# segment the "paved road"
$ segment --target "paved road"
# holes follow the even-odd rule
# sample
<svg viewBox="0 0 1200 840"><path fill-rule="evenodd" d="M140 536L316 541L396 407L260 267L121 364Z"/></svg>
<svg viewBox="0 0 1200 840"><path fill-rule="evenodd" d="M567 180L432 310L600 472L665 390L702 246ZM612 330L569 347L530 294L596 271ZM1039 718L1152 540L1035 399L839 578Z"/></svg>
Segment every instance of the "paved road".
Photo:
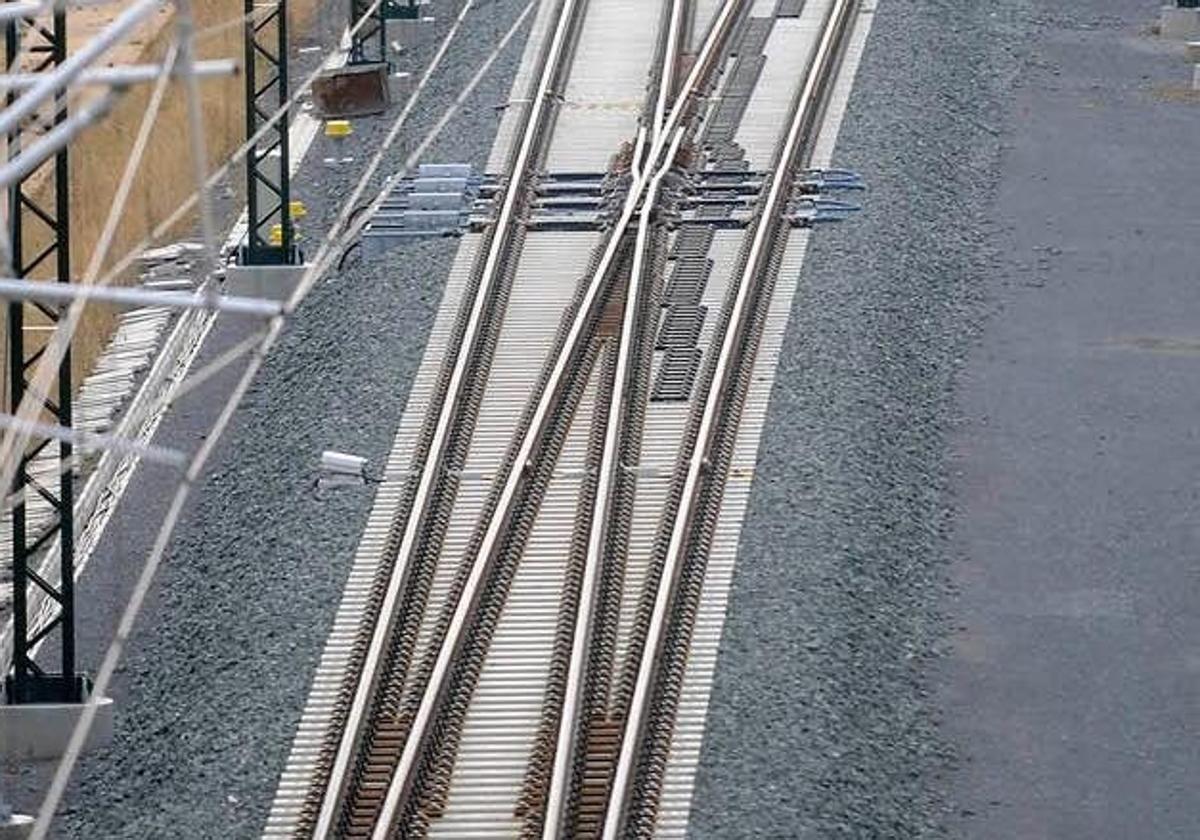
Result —
<svg viewBox="0 0 1200 840"><path fill-rule="evenodd" d="M954 440L955 485L962 509L957 529L964 558L952 571L961 594L950 606L959 626L943 689L948 735L958 742L965 763L954 785L962 813L953 834L974 840L1058 838L1194 838L1200 836L1200 746L1196 716L1200 703L1200 572L1197 562L1197 471L1200 464L1200 161L1200 95L1189 97L1179 86L1191 76L1179 52L1145 33L1152 4L1095 0L1087 4L1042 3L1044 26L1014 105L1012 135L995 214L1008 257L989 284L998 308L966 370L960 395L965 421Z"/></svg>

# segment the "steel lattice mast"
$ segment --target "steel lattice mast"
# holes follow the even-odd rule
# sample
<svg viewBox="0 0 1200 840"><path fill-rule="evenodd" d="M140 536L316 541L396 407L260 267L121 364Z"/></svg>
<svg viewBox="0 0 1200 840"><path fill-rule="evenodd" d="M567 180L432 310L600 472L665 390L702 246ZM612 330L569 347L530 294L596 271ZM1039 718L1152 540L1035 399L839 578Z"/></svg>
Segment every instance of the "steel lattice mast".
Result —
<svg viewBox="0 0 1200 840"><path fill-rule="evenodd" d="M76 672L74 613L74 467L71 441L42 438L22 450L11 489L17 501L12 511L13 610L14 616L12 673L5 679L8 702L80 702L85 682ZM60 283L70 283L69 154L65 145L51 159L9 188L7 222L12 276L19 278L48 274ZM45 351L37 327L56 325L61 311L50 305L13 300L7 304L8 392L13 415L29 390L29 374ZM67 59L67 29L65 9L55 8L50 27L31 19L8 22L5 34L6 65L15 70L20 57L22 28L32 36L26 52L34 61L35 73L51 72ZM72 425L71 355L68 349L59 363L54 387L37 396L43 419L69 429ZM30 586L39 589L58 607L56 614L41 628L30 633L27 597ZM32 659L35 646L57 629L60 643L59 674L46 672ZM34 560L58 541L60 578L57 584L32 567ZM52 516L39 531L33 531L27 500L38 496L50 506ZM38 124L36 113L8 135L8 160L16 158L22 146L22 135ZM53 185L53 205L47 208L29 188L48 171ZM56 453L48 482L31 473L31 463L45 453ZM67 120L66 92L61 89L53 100L53 126ZM7 101L10 106L16 97L10 92Z"/></svg>
<svg viewBox="0 0 1200 840"><path fill-rule="evenodd" d="M247 156L247 181L248 236L238 261L244 265L290 265L298 262L294 228L290 212L289 115L286 111L254 145ZM245 100L247 138L253 137L278 109L286 106L289 98L288 71L287 2L282 0L262 12L263 7L252 0L245 0Z"/></svg>

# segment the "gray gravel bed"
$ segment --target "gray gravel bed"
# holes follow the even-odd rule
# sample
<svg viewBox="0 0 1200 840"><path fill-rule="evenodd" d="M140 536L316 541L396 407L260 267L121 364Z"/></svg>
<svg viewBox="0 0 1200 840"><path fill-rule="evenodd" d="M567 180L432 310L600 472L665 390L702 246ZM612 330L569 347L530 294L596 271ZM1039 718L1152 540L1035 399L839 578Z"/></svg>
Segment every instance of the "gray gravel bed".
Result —
<svg viewBox="0 0 1200 840"><path fill-rule="evenodd" d="M437 307L457 239L409 243L369 266L353 262L318 285L285 332L240 410L186 512L111 691L118 705L115 743L82 763L58 822L58 836L87 838L224 838L256 836L262 827L373 495L355 488L318 494L313 487L320 450L335 448L368 455L378 465L388 452ZM173 489L174 476L143 468L135 479L79 589L81 660L94 673ZM389 172L437 119L524 6L521 0L483 0L473 13L381 174ZM399 108L386 117L354 120L355 135L344 142L318 138L292 191L308 207L309 248L333 218L361 168ZM524 42L518 37L428 155L427 161L468 161L484 166ZM156 443L194 448L229 391L233 371L198 390L165 422ZM47 767L8 769L19 810L33 810ZM313 36L293 46L330 42L344 24L345 4L328 3ZM219 321L197 365L246 335L245 322ZM425 61L436 46L437 33L427 35L404 65ZM431 6L440 32L450 24L451 3L439 0ZM356 165L330 168L322 158L355 155Z"/></svg>
<svg viewBox="0 0 1200 840"><path fill-rule="evenodd" d="M938 606L947 589L951 512L944 447L954 418L953 381L987 311L983 280L991 262L986 215L996 190L995 165L1002 146L1008 91L1019 69L1031 20L1024 0L985 4L929 0L882 0L837 149L836 164L861 171L870 185L861 218L818 233L801 277L773 394L719 658L690 831L699 837L909 838L942 835L949 808L945 779L956 758L940 734L930 692L933 669L944 648L947 628Z"/></svg>

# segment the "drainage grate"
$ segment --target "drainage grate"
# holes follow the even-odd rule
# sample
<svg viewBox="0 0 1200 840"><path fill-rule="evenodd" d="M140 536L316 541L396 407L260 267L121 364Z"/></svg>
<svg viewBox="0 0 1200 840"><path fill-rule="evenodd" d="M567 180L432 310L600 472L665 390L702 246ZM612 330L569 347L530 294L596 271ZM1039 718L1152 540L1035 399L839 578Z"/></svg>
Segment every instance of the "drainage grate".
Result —
<svg viewBox="0 0 1200 840"><path fill-rule="evenodd" d="M799 17L805 4L805 0L779 0L776 12L776 18L795 18Z"/></svg>
<svg viewBox="0 0 1200 840"><path fill-rule="evenodd" d="M707 312L707 307L696 303L673 303L667 310L659 332L656 349L661 350L683 350L694 348L698 342L702 325Z"/></svg>
<svg viewBox="0 0 1200 840"><path fill-rule="evenodd" d="M690 255L676 260L664 294L665 302L669 304L682 303L697 303L700 299L713 267L713 261L705 257ZM712 231L709 227L708 231L710 240Z"/></svg>
<svg viewBox="0 0 1200 840"><path fill-rule="evenodd" d="M690 348L672 349L665 352L652 393L652 400L658 402L675 401L687 401L690 397L694 381L699 368L701 357L701 350L695 346Z"/></svg>
<svg viewBox="0 0 1200 840"><path fill-rule="evenodd" d="M708 252L713 241L714 231L709 226L700 226L688 225L681 228L675 239L669 258L674 260L697 259L703 258Z"/></svg>

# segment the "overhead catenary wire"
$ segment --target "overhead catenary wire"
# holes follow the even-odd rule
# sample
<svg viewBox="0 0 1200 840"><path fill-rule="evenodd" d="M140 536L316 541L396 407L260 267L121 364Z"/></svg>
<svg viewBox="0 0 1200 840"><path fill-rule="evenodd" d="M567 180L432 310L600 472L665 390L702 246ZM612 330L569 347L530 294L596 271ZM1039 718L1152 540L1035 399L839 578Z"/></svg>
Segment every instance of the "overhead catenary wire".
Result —
<svg viewBox="0 0 1200 840"><path fill-rule="evenodd" d="M408 157L398 174L392 177L371 203L357 207L352 204L360 199L386 153L394 143L418 96L429 80L429 72L424 75L405 108L395 122L324 239L310 268L303 276L297 290L299 296L284 306L290 312L319 278L330 268L335 251L354 240L361 232L367 220L386 199L392 185L411 171L477 87L504 49L519 30L534 8L534 0L530 0L512 25L459 94L455 101ZM440 62L474 0L468 0L454 26L435 55L435 61ZM87 297L83 292L69 310L68 318L73 315L75 323L66 324L67 336L72 336ZM60 333L56 329L42 361L53 356ZM55 370L48 367L49 377L42 385L47 388ZM221 299L214 299L212 309L222 309ZM358 224L347 224L353 218L362 218ZM112 279L111 273L96 285ZM29 438L25 437L20 443L22 447ZM31 410L36 412L36 405L31 403ZM5 478L0 474L0 487ZM40 383L35 373L34 383ZM89 275L84 282L92 280Z"/></svg>
<svg viewBox="0 0 1200 840"><path fill-rule="evenodd" d="M373 215L387 199L395 185L410 173L470 97L504 50L527 20L536 5L536 0L529 0L523 10L458 94L454 101L408 156L399 170L390 177L365 208L356 206L366 188L367 179L361 179L324 239L287 306L292 310L332 264L337 248L345 246L357 238ZM393 126L380 149L373 158L367 169L372 176L382 161L382 153L394 143L401 126L399 120ZM423 78L414 94L423 89L427 78ZM444 42L439 51L439 59L448 44Z"/></svg>
<svg viewBox="0 0 1200 840"><path fill-rule="evenodd" d="M152 461L182 468L187 464L186 454L179 450L153 445L141 444L114 436L43 423L24 421L12 415L0 413L0 426L7 428L19 428L26 429L38 436L68 442L84 451L106 449L134 452ZM30 492L27 488L18 494L10 494L10 498Z"/></svg>
<svg viewBox="0 0 1200 840"><path fill-rule="evenodd" d="M147 248L182 221L198 202L200 190L194 190L145 236L112 265L104 276L93 282L107 286L128 269ZM307 76L284 104L263 121L258 130L237 149L224 164L210 174L202 186L211 190L232 168L243 160L248 153L311 88L323 69L319 67ZM32 383L51 382L79 323L76 318L59 320L31 378ZM11 486L15 469L12 453L28 444L29 436L9 429L0 441L0 487ZM36 388L31 387L16 414L30 420L37 412ZM345 35L351 37L368 22L384 0L374 0L348 31ZM0 236L3 253L8 254L7 237Z"/></svg>
<svg viewBox="0 0 1200 840"><path fill-rule="evenodd" d="M194 73L194 36L190 0L176 0L176 38L169 49L168 61L163 64L152 104L160 107L165 80L177 64L183 72L194 169L200 193L201 224L211 265L217 265L215 234L210 201L204 183L207 164L199 97L198 79ZM49 342L42 352L43 359L28 382L26 394L15 412L14 423L8 426L0 453L4 469L0 471L0 487L10 487L21 459L11 457L17 452L23 452L38 427L34 424L42 401L57 373L57 366L66 355L82 314L85 299L75 298L65 318L67 325L57 324ZM126 22L135 18L123 14L101 34L51 73L45 83L38 83L14 103L19 105L46 88L58 90L51 82L70 62L87 55L102 56L108 49L96 45L117 43L132 25ZM110 91L94 103L90 103L33 145L47 144L63 127L78 123L80 130L107 110L115 94ZM136 143L127 164L123 186L119 184L118 197L125 199L145 148L144 140L155 118L148 108L136 139L144 141L140 146ZM109 246L122 208L114 204L101 239L94 250L91 269L98 269ZM53 292L88 293L97 290L86 283L82 286L53 284ZM88 66L82 63L71 69L78 76ZM43 362L55 359L54 367Z"/></svg>
<svg viewBox="0 0 1200 840"><path fill-rule="evenodd" d="M99 239L93 250L83 280L84 284L92 283L109 252L147 146L152 128L161 109L169 80L174 71L178 52L178 43L173 39L162 64L124 170ZM45 392L67 350L82 317L85 301L79 300L72 303L61 316L43 352L47 364L39 364L34 371L29 392L15 411L17 417L28 421L35 418L39 409L33 394ZM29 439L29 432L13 428L0 447L0 462L6 465L14 450L23 450ZM0 487L11 487L12 475L9 469L0 469ZM15 448L10 444L15 435Z"/></svg>
<svg viewBox="0 0 1200 840"><path fill-rule="evenodd" d="M103 228L95 246L84 274L84 283L89 283L95 279L108 255L133 186L133 182L147 148L151 132L161 109L171 76L175 73L179 51L177 42L173 40L168 48L142 119ZM74 307L70 315L77 317L83 307Z"/></svg>
<svg viewBox="0 0 1200 840"><path fill-rule="evenodd" d="M469 307L459 351L454 361L441 404L430 409L437 420L416 488L415 500L428 499L441 467L449 434L467 373L467 360L473 355L484 314L484 304L496 279L509 234L509 224L517 211L517 202L532 161L550 95L554 71L567 48L568 32L577 7L576 0L565 0L559 9L525 125L511 163L510 180L495 220L496 234L490 241L477 288ZM329 782L317 813L314 835L323 839L332 833L346 787L350 784L352 758L361 732L368 724L368 714L379 670L370 667L354 690L330 771ZM365 662L378 662L391 635L402 593L402 583L407 575L425 511L415 502L408 518L368 644ZM378 819L384 823L392 797L390 787ZM397 772L412 758L406 741ZM457 98L456 105L465 100L466 89ZM419 145L409 160L423 152ZM317 258L312 268L320 269L321 259ZM382 203L386 187L376 199Z"/></svg>
<svg viewBox="0 0 1200 840"><path fill-rule="evenodd" d="M85 273L85 278L94 277L106 257L132 188L133 177L140 166L151 131L161 107L177 54L177 46L173 40L159 69L159 74L143 116L122 176L110 207L110 212L92 254L89 266ZM83 309L82 302L77 306L70 307L63 315L64 319L78 319ZM18 503L23 497L22 493L6 495L2 508L7 509ZM75 465L69 462L59 464L59 472L74 469ZM72 324L70 332L75 330Z"/></svg>
<svg viewBox="0 0 1200 840"><path fill-rule="evenodd" d="M78 323L78 313L82 311L83 301L75 301L72 305L73 319L63 319L53 328L50 343L42 349L40 363L32 383L30 393L36 393L35 387L48 388L56 371L57 362L61 360ZM4 436L4 444L10 446L15 440L22 451L32 436L32 427L26 425L7 430ZM135 259L151 238L147 237L126 255L122 262L106 275L98 285L104 285L113 279L116 274ZM164 228L174 223L195 203L197 194L193 193L175 212L172 219L160 224L150 237L157 238ZM19 411L17 416L27 421L37 419L38 407L36 401L27 398L23 406L24 414ZM178 397L169 392L153 402L152 407L157 411L162 409L162 403ZM154 121L149 108L144 117L142 129L145 134ZM343 36L342 44L333 51L335 55L340 52L344 52L344 41L355 28L349 26ZM137 167L136 160L141 157L139 153L133 154L129 164L130 178ZM119 202L115 202L109 220L119 219L121 213ZM13 459L6 459L0 465L0 472L14 465ZM12 482L12 474L10 469L0 486L10 486ZM264 126L260 132L245 143L248 148L269 126ZM287 108L285 104L270 118L277 121ZM93 252L97 271L104 258L97 252ZM68 290L77 290L81 284L62 284L61 288ZM369 8L362 18L354 26L362 26L369 18ZM212 186L221 173L217 173L208 179L207 185ZM309 76L305 83L311 84L319 70ZM39 385L36 374L49 377ZM227 171L234 161L230 160L222 170ZM95 279L94 273L86 278L89 283ZM213 302L219 307L222 299L218 299ZM99 250L105 253L109 243ZM303 91L297 91L296 96L301 95ZM126 181L127 189L131 182ZM115 450L120 447L108 447ZM4 639L0 634L0 643ZM225 364L233 363L228 360ZM180 389L180 393L187 392ZM9 621L9 628L13 627ZM210 290L216 289L210 286Z"/></svg>
<svg viewBox="0 0 1200 840"><path fill-rule="evenodd" d="M282 304L275 300L198 292L162 291L121 287L86 286L72 290L64 289L62 284L20 279L0 278L0 298L11 300L41 301L55 303L78 301L130 308L152 306L173 309L198 309L261 317L269 317L282 312Z"/></svg>
<svg viewBox="0 0 1200 840"><path fill-rule="evenodd" d="M115 4L119 0L51 0L51 2L22 2L18 0L11 0L0 5L0 25L19 19L30 19L45 16L59 10L86 9Z"/></svg>
<svg viewBox="0 0 1200 840"><path fill-rule="evenodd" d="M213 272L219 267L220 261L210 187L207 182L208 159L198 78L195 72L195 29L192 10L192 0L174 0L177 12L176 17L177 40L179 45L177 62L182 67L193 172L198 196L198 209L204 252L208 262L207 268Z"/></svg>
<svg viewBox="0 0 1200 840"><path fill-rule="evenodd" d="M178 487L122 615L113 640L107 649L93 686L93 692L83 707L41 806L31 834L31 840L45 840L51 822L95 719L99 699L107 689L160 564L166 547L193 486L208 460L211 453L264 361L267 353L282 329L283 316L277 316L272 321L267 334L258 350L251 358L231 395L198 451L192 459Z"/></svg>
<svg viewBox="0 0 1200 840"><path fill-rule="evenodd" d="M73 141L82 131L103 117L111 110L116 98L115 94L109 91L88 103L54 126L52 130L41 136L0 167L0 190L6 190L20 182Z"/></svg>

